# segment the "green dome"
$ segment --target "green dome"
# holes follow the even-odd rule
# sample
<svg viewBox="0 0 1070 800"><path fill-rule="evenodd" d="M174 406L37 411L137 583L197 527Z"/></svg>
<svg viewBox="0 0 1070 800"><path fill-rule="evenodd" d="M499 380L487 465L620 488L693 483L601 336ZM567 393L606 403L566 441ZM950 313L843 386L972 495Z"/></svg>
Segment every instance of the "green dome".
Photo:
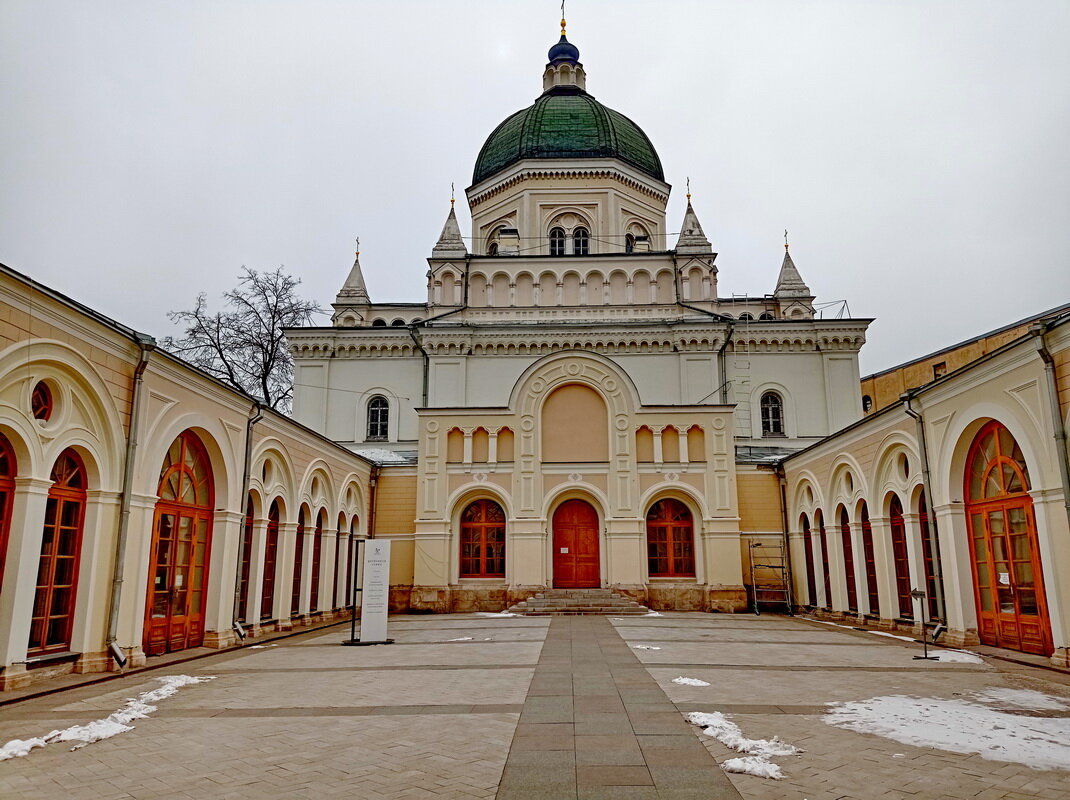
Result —
<svg viewBox="0 0 1070 800"><path fill-rule="evenodd" d="M533 105L510 116L493 131L480 151L473 174L473 184L477 184L522 159L535 158L554 159L617 158L664 182L664 174L660 160L649 139L639 126L623 115L601 104L586 92L571 86L560 86L548 91L538 98Z"/></svg>

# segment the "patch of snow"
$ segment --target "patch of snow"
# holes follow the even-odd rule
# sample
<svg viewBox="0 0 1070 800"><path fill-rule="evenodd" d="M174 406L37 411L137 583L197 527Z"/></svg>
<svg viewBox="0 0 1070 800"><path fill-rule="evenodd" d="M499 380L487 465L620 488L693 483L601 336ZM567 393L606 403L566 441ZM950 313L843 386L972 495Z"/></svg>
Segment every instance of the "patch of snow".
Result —
<svg viewBox="0 0 1070 800"><path fill-rule="evenodd" d="M1063 718L1043 718L1015 715L965 700L915 697L894 695L858 701L831 704L832 708L821 718L828 724L862 733L869 733L917 747L929 747L962 754L977 754L988 760L1018 763L1037 769L1070 769L1070 720Z"/></svg>
<svg viewBox="0 0 1070 800"><path fill-rule="evenodd" d="M941 663L983 664L984 662L981 657L971 652L959 650L930 650L931 654L936 656Z"/></svg>
<svg viewBox="0 0 1070 800"><path fill-rule="evenodd" d="M522 615L512 613L507 611L503 611L501 612L474 612L478 616L492 618L499 618L518 617Z"/></svg>
<svg viewBox="0 0 1070 800"><path fill-rule="evenodd" d="M659 612L651 610L642 616L649 617L659 617L664 616Z"/></svg>
<svg viewBox="0 0 1070 800"><path fill-rule="evenodd" d="M890 638L912 643L915 643L915 639L911 637L903 636L898 635L883 631L866 631L874 635Z"/></svg>
<svg viewBox="0 0 1070 800"><path fill-rule="evenodd" d="M460 638L456 638L448 640L446 641L453 642L468 641L472 641L474 637L458 637Z"/></svg>
<svg viewBox="0 0 1070 800"><path fill-rule="evenodd" d="M379 463L392 463L399 464L408 463L408 459L402 454L389 450L381 448L367 448L355 450L357 454Z"/></svg>
<svg viewBox="0 0 1070 800"><path fill-rule="evenodd" d="M1001 688L992 688L982 692L974 693L973 697L983 703L997 705L1001 705L1033 710L1065 710L1070 708L1070 704L1064 699L1033 690Z"/></svg>
<svg viewBox="0 0 1070 800"><path fill-rule="evenodd" d="M747 756L729 759L720 764L725 772L747 774L768 779L781 780L784 776L780 767L765 757L755 756Z"/></svg>
<svg viewBox="0 0 1070 800"><path fill-rule="evenodd" d="M689 723L702 727L704 734L715 738L727 747L738 752L745 754L743 758L734 758L726 761L720 766L727 772L747 774L770 779L778 780L784 777L780 767L768 760L772 757L794 755L801 753L801 749L774 737L768 740L762 739L750 739L744 736L740 728L720 712L690 712L684 716Z"/></svg>
<svg viewBox="0 0 1070 800"><path fill-rule="evenodd" d="M157 710L156 703L174 695L181 687L213 680L215 676L200 676L177 675L157 678L163 685L156 689L144 692L131 699L120 709L103 719L61 730L55 730L43 737L21 740L11 740L0 748L0 761L27 755L32 749L56 742L80 742L70 749L75 750L90 744L135 729L130 723L138 719L144 719Z"/></svg>
<svg viewBox="0 0 1070 800"><path fill-rule="evenodd" d="M771 740L759 739L750 739L743 736L740 728L720 712L690 712L684 716L688 723L703 727L703 733L713 737L729 748L747 755L762 756L780 756L795 755L803 751L798 748L775 737Z"/></svg>
<svg viewBox="0 0 1070 800"><path fill-rule="evenodd" d="M703 687L710 686L710 683L698 679L680 676L671 680L674 684Z"/></svg>
<svg viewBox="0 0 1070 800"><path fill-rule="evenodd" d="M647 645L643 645L632 645L633 649L646 650L650 650L655 651L663 649L659 646Z"/></svg>
<svg viewBox="0 0 1070 800"><path fill-rule="evenodd" d="M273 644L267 645L251 645L246 648L249 649L265 649L271 647L276 647L279 645Z"/></svg>

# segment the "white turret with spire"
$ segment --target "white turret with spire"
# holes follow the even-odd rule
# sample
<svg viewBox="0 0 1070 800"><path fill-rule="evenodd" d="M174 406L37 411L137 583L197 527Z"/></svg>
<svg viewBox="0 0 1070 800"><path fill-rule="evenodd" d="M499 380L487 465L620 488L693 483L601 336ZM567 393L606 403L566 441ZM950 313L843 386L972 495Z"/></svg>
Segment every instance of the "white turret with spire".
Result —
<svg viewBox="0 0 1070 800"><path fill-rule="evenodd" d="M676 249L677 253L688 254L707 254L712 253L712 247L704 232L693 208L691 200L692 196L690 191L688 178L687 206L680 231Z"/></svg>
<svg viewBox="0 0 1070 800"><path fill-rule="evenodd" d="M780 316L784 318L813 317L814 311L812 302L815 298L810 289L803 280L791 257L787 237L787 233L785 229L785 252L773 297L780 303Z"/></svg>

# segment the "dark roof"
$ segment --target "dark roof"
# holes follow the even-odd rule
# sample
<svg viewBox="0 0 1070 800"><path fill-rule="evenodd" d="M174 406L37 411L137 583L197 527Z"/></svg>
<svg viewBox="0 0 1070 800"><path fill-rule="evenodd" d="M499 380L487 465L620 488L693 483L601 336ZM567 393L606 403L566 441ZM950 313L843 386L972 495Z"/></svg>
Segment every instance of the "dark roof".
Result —
<svg viewBox="0 0 1070 800"><path fill-rule="evenodd" d="M520 160L531 158L559 159L618 158L660 181L664 181L664 173L660 159L649 139L639 126L627 117L603 105L588 93L574 86L559 86L548 90L529 107L511 115L492 132L479 153L473 175L473 184L477 184Z"/></svg>

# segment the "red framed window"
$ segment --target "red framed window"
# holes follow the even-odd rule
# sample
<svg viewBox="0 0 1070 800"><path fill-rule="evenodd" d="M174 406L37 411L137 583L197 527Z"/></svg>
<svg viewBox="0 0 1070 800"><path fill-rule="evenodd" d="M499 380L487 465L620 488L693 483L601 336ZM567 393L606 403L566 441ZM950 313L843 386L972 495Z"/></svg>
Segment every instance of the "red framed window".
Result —
<svg viewBox="0 0 1070 800"><path fill-rule="evenodd" d="M938 539L934 550L932 540L937 537L936 520L930 516L927 506L927 501L923 491L919 500L919 523L924 564L929 620L938 620L942 619L937 601L938 580L937 574L940 570L940 552Z"/></svg>
<svg viewBox="0 0 1070 800"><path fill-rule="evenodd" d="M272 502L269 512L265 538L265 556L263 582L261 589L261 600L260 617L262 621L272 619L274 615L275 582L276 578L280 513L277 499Z"/></svg>
<svg viewBox="0 0 1070 800"><path fill-rule="evenodd" d="M14 479L17 472L17 464L14 453L7 439L0 434L0 587L2 587L11 520L11 509L15 487Z"/></svg>
<svg viewBox="0 0 1070 800"><path fill-rule="evenodd" d="M875 550L872 532L872 528L867 505L863 502L860 509L862 539L869 604L869 614L879 615L879 599L876 568L875 563Z"/></svg>
<svg viewBox="0 0 1070 800"><path fill-rule="evenodd" d="M290 612L291 616L299 615L303 565L303 557L305 534L305 510L303 506L299 513L298 524L295 539L295 545L294 566L291 593L291 603Z"/></svg>
<svg viewBox="0 0 1070 800"><path fill-rule="evenodd" d="M28 656L70 650L86 499L86 472L80 457L70 448L60 454L51 472L52 485L48 494L35 598L28 645Z"/></svg>
<svg viewBox="0 0 1070 800"><path fill-rule="evenodd" d="M809 519L806 514L802 514L803 541L807 583L807 596L805 605L816 606L817 601L816 574L813 546L813 536Z"/></svg>
<svg viewBox="0 0 1070 800"><path fill-rule="evenodd" d="M845 578L848 601L848 610L857 611L857 591L854 568L853 545L849 518L846 508L840 507L840 529L844 560Z"/></svg>
<svg viewBox="0 0 1070 800"><path fill-rule="evenodd" d="M246 622L247 618L249 594L249 585L253 539L254 513L254 505L251 496L247 502L246 514L243 523L243 534L241 554L241 564L238 617L240 621Z"/></svg>
<svg viewBox="0 0 1070 800"><path fill-rule="evenodd" d="M44 421L49 420L53 412L54 405L52 392L48 386L44 381L39 381L35 386L31 395L31 411L34 418Z"/></svg>
<svg viewBox="0 0 1070 800"><path fill-rule="evenodd" d="M651 577L695 577L694 542L694 528L691 512L685 504L675 499L669 498L657 502L648 510L647 521L648 570Z"/></svg>
<svg viewBox="0 0 1070 800"><path fill-rule="evenodd" d="M487 498L470 503L461 514L460 545L460 577L505 577L506 517L503 508L497 503Z"/></svg>
<svg viewBox="0 0 1070 800"><path fill-rule="evenodd" d="M827 542L827 537L823 521L823 516L819 510L816 515L817 531L819 538L819 544L823 570L823 583L825 595L825 602L824 606L827 610L832 608L831 583L829 568L829 560Z"/></svg>
<svg viewBox="0 0 1070 800"><path fill-rule="evenodd" d="M905 522L902 504L898 496L893 494L889 506L889 521L899 614L902 619L913 619L913 608L912 604Z"/></svg>
<svg viewBox="0 0 1070 800"><path fill-rule="evenodd" d="M313 535L311 572L310 599L310 613L316 613L319 609L319 598L323 531L326 512L321 510L318 516Z"/></svg>

